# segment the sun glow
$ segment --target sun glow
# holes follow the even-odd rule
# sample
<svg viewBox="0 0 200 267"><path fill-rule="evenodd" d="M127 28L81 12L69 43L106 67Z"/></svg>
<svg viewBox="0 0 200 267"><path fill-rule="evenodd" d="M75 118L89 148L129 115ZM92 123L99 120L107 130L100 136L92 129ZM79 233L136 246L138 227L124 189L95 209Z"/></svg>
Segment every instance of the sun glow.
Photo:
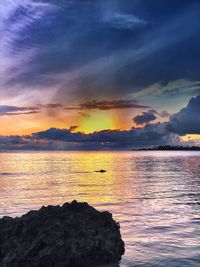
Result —
<svg viewBox="0 0 200 267"><path fill-rule="evenodd" d="M90 133L96 131L106 130L107 129L112 130L117 129L120 127L119 122L115 114L111 114L107 112L102 111L96 112L91 113L89 117L82 117L79 123L79 130L81 130L86 133Z"/></svg>

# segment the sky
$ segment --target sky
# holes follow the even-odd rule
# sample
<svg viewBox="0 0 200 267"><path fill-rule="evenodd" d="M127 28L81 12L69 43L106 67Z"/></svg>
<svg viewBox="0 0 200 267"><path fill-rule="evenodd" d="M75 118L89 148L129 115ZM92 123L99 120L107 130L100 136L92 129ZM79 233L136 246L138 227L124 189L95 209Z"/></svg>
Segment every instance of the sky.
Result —
<svg viewBox="0 0 200 267"><path fill-rule="evenodd" d="M192 0L63 0L1 0L0 7L0 149L103 149L148 147L154 145L175 144L200 145L200 0Z"/></svg>

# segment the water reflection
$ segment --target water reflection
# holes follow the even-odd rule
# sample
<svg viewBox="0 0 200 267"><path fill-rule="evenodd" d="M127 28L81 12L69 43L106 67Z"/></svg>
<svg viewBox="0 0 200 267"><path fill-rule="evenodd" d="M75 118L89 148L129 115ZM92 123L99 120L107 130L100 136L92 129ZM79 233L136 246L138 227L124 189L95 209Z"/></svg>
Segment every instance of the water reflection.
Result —
<svg viewBox="0 0 200 267"><path fill-rule="evenodd" d="M126 243L126 253L119 267L146 266L198 266L200 245L199 244L200 218L199 214L200 206L200 176L198 171L200 166L200 152L194 152L88 152L46 152L42 153L0 153L0 216L7 215L19 215L30 209L36 209L43 205L58 204L75 199L89 202L99 209L112 211L114 216L121 224L123 238ZM96 173L97 169L106 169L107 173Z"/></svg>

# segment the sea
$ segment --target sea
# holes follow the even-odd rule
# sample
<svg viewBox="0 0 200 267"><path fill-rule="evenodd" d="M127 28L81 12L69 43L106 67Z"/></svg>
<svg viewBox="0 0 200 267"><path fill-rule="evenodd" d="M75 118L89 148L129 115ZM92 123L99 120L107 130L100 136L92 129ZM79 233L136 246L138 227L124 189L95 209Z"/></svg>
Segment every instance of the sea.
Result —
<svg viewBox="0 0 200 267"><path fill-rule="evenodd" d="M87 202L99 210L106 210L112 213L115 220L120 223L122 237L125 242L126 251L119 264L105 266L108 267L200 267L200 152L184 151L137 151L71 152L66 151L62 152L0 152L0 217L7 216L17 217L30 210L37 209L42 206L62 204L66 202L70 202L75 199L82 202ZM105 173L95 172L104 168Z"/></svg>

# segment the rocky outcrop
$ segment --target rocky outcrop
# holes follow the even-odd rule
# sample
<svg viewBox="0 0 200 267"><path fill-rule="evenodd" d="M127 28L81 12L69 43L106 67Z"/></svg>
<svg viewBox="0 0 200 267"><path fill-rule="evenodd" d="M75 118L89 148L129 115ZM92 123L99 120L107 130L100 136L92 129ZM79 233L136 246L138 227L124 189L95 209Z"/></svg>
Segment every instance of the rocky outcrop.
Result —
<svg viewBox="0 0 200 267"><path fill-rule="evenodd" d="M119 261L124 252L124 243L121 238L120 234L119 225L112 219L112 215L108 212L100 212L90 206L86 203L79 203L74 201L71 203L65 203L62 207L58 206L53 206L43 207L37 211L31 211L19 218L3 217L0 221L0 266L5 267L85 267L94 266L97 264L102 264L111 263Z"/></svg>

